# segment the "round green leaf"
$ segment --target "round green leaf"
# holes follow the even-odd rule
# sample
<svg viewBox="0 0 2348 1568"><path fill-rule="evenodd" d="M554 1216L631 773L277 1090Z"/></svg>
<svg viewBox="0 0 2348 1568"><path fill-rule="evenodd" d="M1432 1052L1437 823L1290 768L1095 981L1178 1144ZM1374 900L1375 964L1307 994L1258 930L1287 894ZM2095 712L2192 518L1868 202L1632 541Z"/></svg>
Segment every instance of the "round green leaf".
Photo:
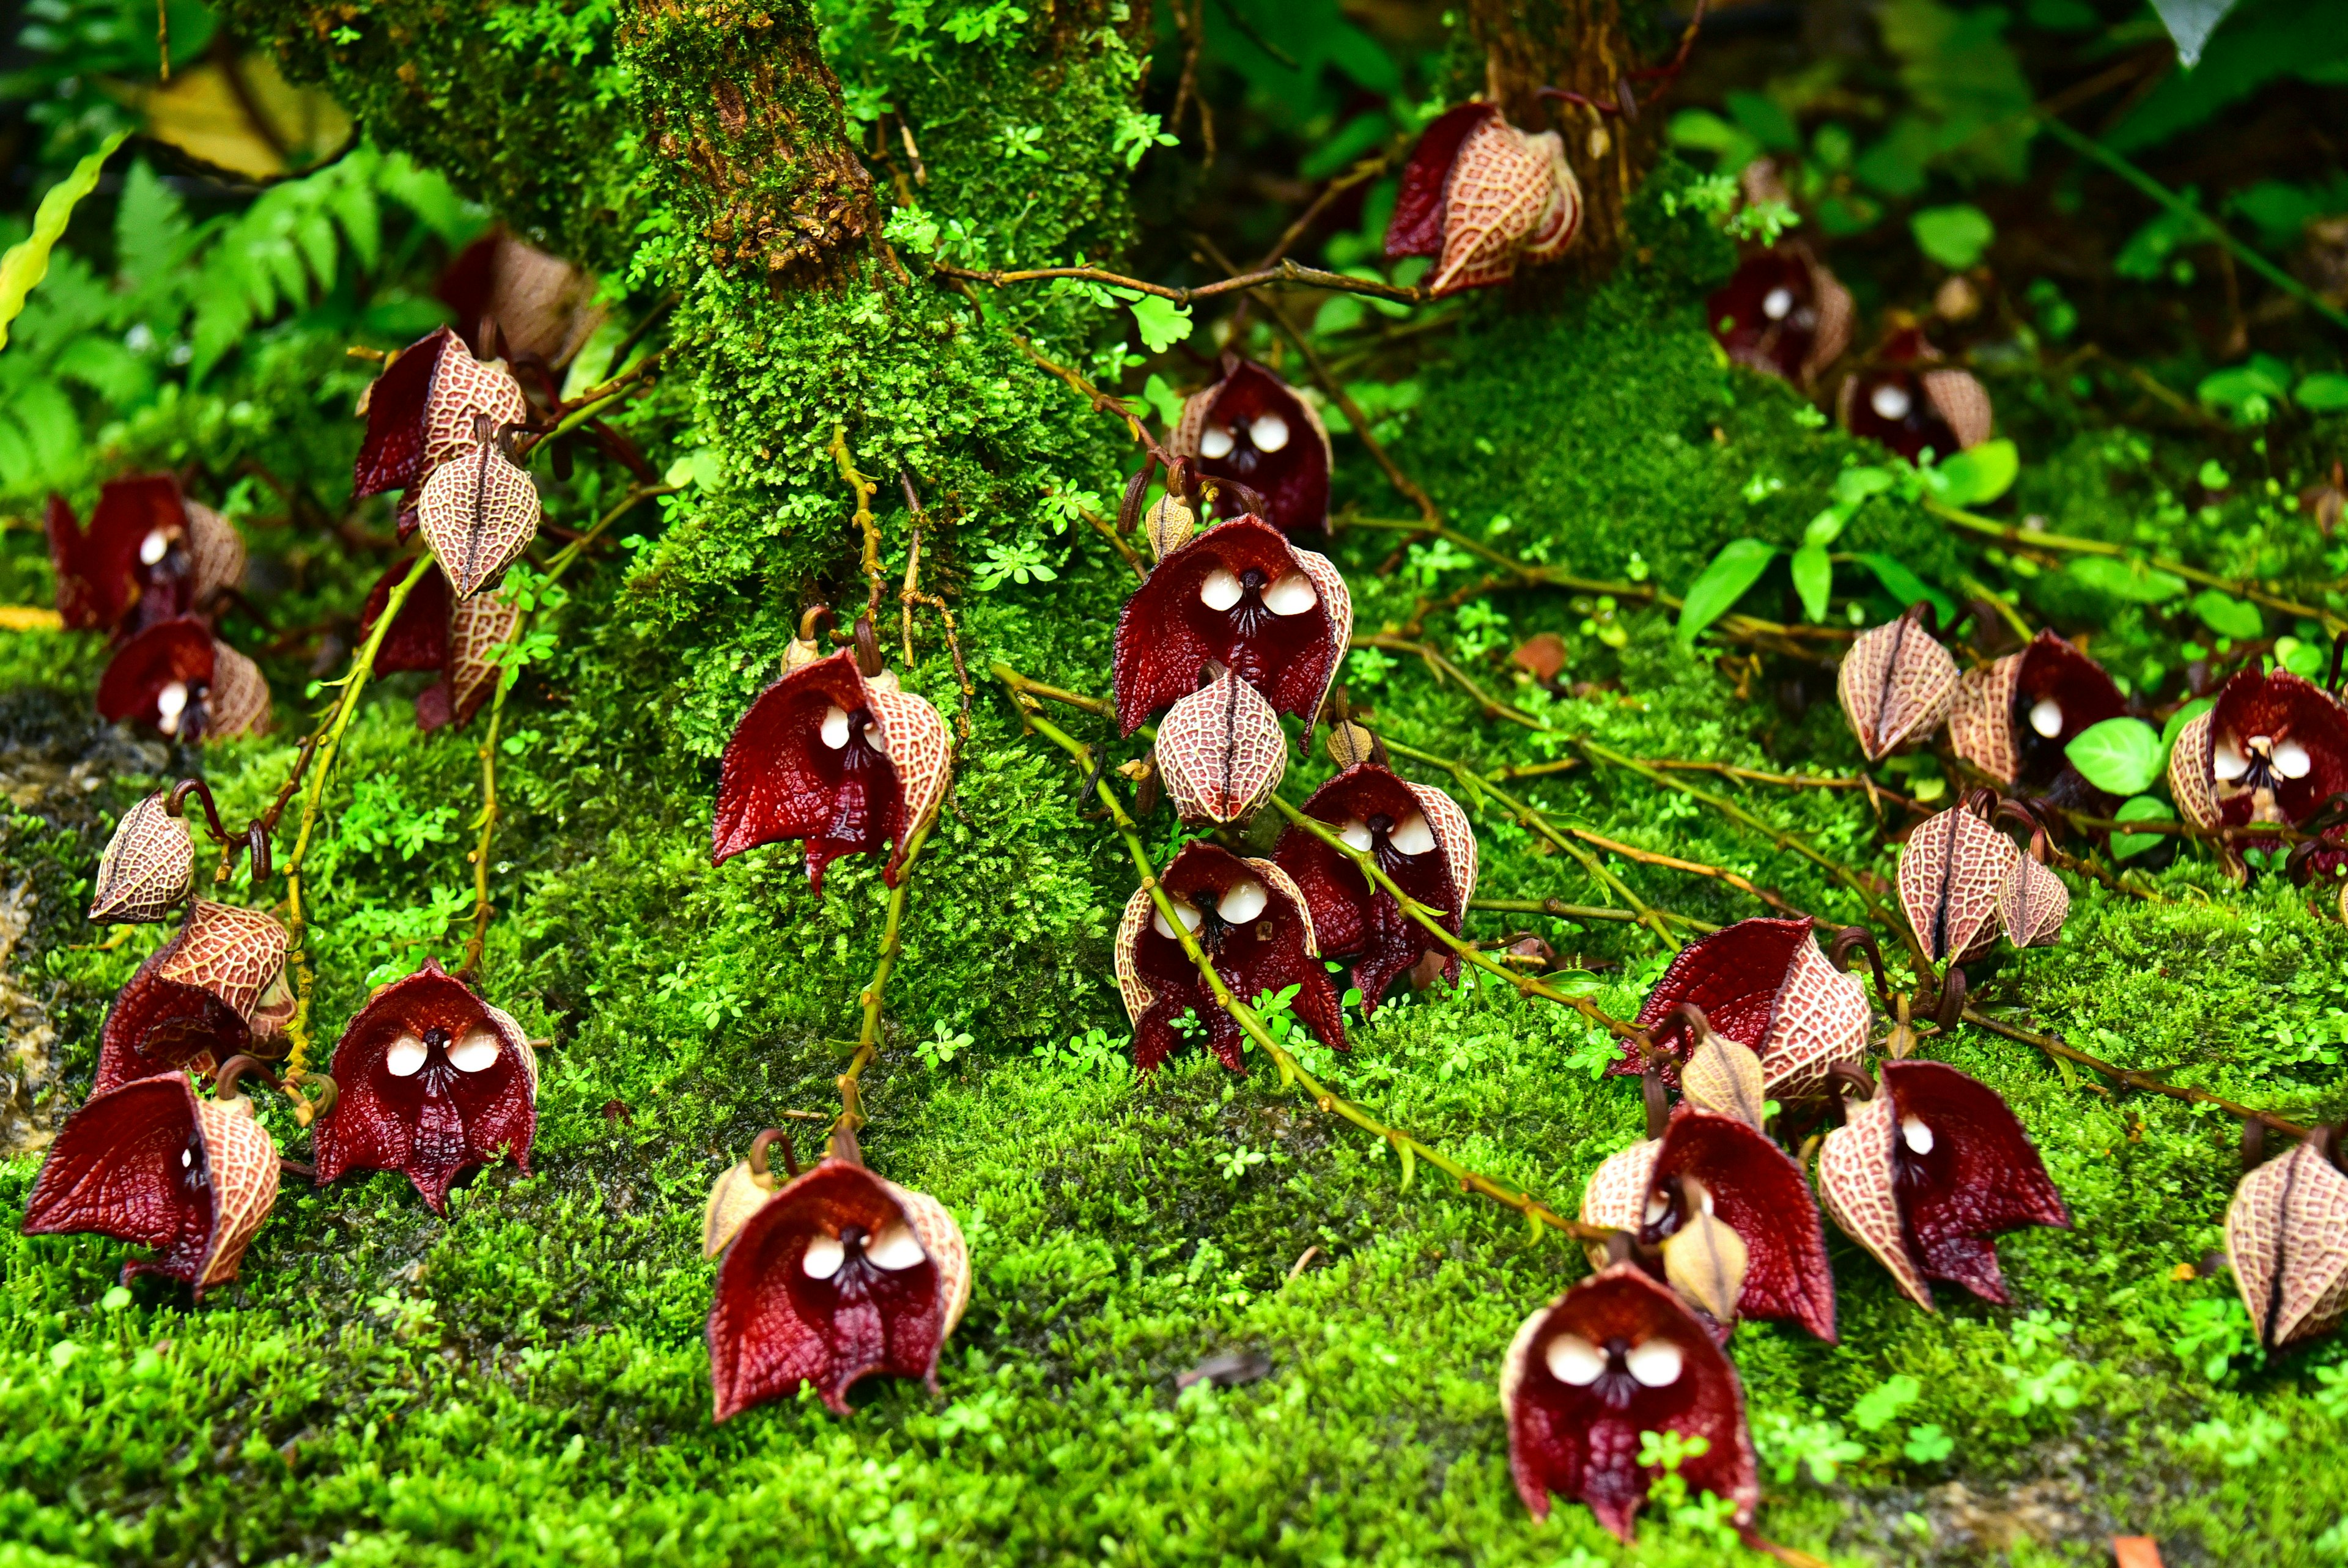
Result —
<svg viewBox="0 0 2348 1568"><path fill-rule="evenodd" d="M1975 265L1994 238L1994 224L1982 210L1968 203L1919 210L1910 218L1910 227L1921 250L1933 261L1952 270L1962 270Z"/></svg>
<svg viewBox="0 0 2348 1568"><path fill-rule="evenodd" d="M2156 820L2173 821L2174 814L2167 803L2156 797L2139 795L2124 802L2115 813L2115 820L2125 822ZM2127 858L2148 850L2160 844L2164 835L2153 834L2135 834L2115 831L2110 837L2111 853L2116 860Z"/></svg>
<svg viewBox="0 0 2348 1568"><path fill-rule="evenodd" d="M2237 600L2216 589L2205 589L2193 598L2191 608L2202 621L2219 635L2240 641L2250 641L2262 635L2264 628L2260 612L2255 605Z"/></svg>
<svg viewBox="0 0 2348 1568"><path fill-rule="evenodd" d="M2127 796L2141 794L2161 775L2166 759L2159 734L2147 723L2130 717L2117 717L2098 723L2074 738L2065 750L2069 762L2088 783L2110 794Z"/></svg>

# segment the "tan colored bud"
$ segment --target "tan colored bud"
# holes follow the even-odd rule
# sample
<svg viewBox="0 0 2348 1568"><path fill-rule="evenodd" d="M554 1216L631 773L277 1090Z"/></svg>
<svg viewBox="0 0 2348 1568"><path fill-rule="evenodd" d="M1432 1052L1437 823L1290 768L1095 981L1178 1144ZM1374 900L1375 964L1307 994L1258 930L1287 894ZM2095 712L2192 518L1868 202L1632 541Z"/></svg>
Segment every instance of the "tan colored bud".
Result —
<svg viewBox="0 0 2348 1568"><path fill-rule="evenodd" d="M1190 507L1170 494L1160 497L1146 512L1143 522L1143 531L1156 559L1162 559L1189 541L1196 530L1196 517Z"/></svg>
<svg viewBox="0 0 2348 1568"><path fill-rule="evenodd" d="M1692 1175L1682 1177L1688 1214L1681 1227L1661 1244L1667 1279L1685 1296L1724 1325L1734 1320L1749 1264L1748 1249L1737 1233L1711 1212L1702 1184Z"/></svg>
<svg viewBox="0 0 2348 1568"><path fill-rule="evenodd" d="M713 1186L705 1207L704 1257L715 1258L721 1255L746 1222L772 1196L778 1184L770 1173L762 1175L753 1169L752 1162L746 1159L730 1167Z"/></svg>
<svg viewBox="0 0 2348 1568"><path fill-rule="evenodd" d="M207 696L204 733L207 738L223 739L243 734L265 734L271 727L271 692L264 677L254 661L216 639L213 644L214 672Z"/></svg>
<svg viewBox="0 0 2348 1568"><path fill-rule="evenodd" d="M2053 944L2059 937L2069 908L2070 897L2067 888L2054 874L2030 855L2017 855L2014 866L2000 892L2000 920L2008 940L2017 948Z"/></svg>
<svg viewBox="0 0 2348 1568"><path fill-rule="evenodd" d="M1375 738L1368 729L1357 722L1348 719L1340 721L1330 727L1325 743L1328 754L1339 767L1344 768L1375 761Z"/></svg>
<svg viewBox="0 0 2348 1568"><path fill-rule="evenodd" d="M1911 832L1900 857L1897 880L1901 907L1928 958L1935 963L1979 952L1995 941L2002 892L2021 854L2012 841L1961 804L1927 819Z"/></svg>
<svg viewBox="0 0 2348 1568"><path fill-rule="evenodd" d="M166 796L161 792L139 800L121 819L99 863L89 919L139 924L160 921L193 891L193 842L187 823L165 810Z"/></svg>
<svg viewBox="0 0 2348 1568"><path fill-rule="evenodd" d="M1844 658L1838 677L1838 694L1849 723L1869 762L1878 761L1908 743L1923 740L1948 716L1959 679L1954 659L1922 625L1921 605L1893 621L1861 633Z"/></svg>
<svg viewBox="0 0 2348 1568"><path fill-rule="evenodd" d="M2226 1217L2227 1250L2242 1299L2263 1345L2274 1349L2329 1332L2348 1312L2348 1181L2326 1155L2322 1133L2302 1143L2287 1155L2257 1167L2240 1180Z"/></svg>
<svg viewBox="0 0 2348 1568"><path fill-rule="evenodd" d="M533 482L490 441L456 453L434 470L423 487L417 504L417 522L459 600L471 597L498 579L534 538L541 519L541 503Z"/></svg>
<svg viewBox="0 0 2348 1568"><path fill-rule="evenodd" d="M1750 1048L1715 1030L1706 1030L1691 1052L1682 1074L1683 1094L1687 1103L1696 1110L1736 1120L1759 1131L1764 1124L1765 1073L1758 1054Z"/></svg>

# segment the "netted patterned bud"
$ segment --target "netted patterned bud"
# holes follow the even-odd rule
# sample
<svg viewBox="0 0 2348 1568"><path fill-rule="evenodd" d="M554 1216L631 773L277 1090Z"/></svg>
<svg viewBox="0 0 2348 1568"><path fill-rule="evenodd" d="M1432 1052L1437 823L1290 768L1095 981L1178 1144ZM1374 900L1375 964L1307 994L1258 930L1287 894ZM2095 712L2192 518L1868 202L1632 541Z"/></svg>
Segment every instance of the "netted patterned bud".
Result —
<svg viewBox="0 0 2348 1568"><path fill-rule="evenodd" d="M139 800L122 817L99 862L89 919L136 924L160 920L193 892L193 842L186 822L166 810L166 795L160 792Z"/></svg>
<svg viewBox="0 0 2348 1568"><path fill-rule="evenodd" d="M1326 532L1332 451L1324 425L1313 406L1279 377L1254 363L1227 353L1218 382L1189 397L1167 443L1170 452L1191 460L1194 472L1203 479L1237 481L1262 496L1270 522L1286 534ZM1236 518L1247 510L1238 498L1225 494L1215 505L1220 516Z"/></svg>
<svg viewBox="0 0 2348 1568"><path fill-rule="evenodd" d="M1954 660L1923 623L1927 607L1919 603L1893 621L1863 631L1845 655L1838 673L1838 693L1849 724L1869 762L1877 762L1908 743L1923 741L1948 715L1961 678Z"/></svg>
<svg viewBox="0 0 2348 1568"><path fill-rule="evenodd" d="M461 601L491 584L519 558L534 537L541 519L540 497L529 476L507 458L493 440L455 453L435 468L424 485L416 507L419 527L449 578L455 596Z"/></svg>
<svg viewBox="0 0 2348 1568"><path fill-rule="evenodd" d="M1578 232L1582 218L1582 194L1556 133L1526 134L1508 123L1491 103L1468 103L1446 113L1424 131L1406 165L1385 242L1387 256L1426 255L1438 258L1428 287L1437 295L1503 283L1512 278L1520 261L1543 261L1561 252Z"/></svg>
<svg viewBox="0 0 2348 1568"><path fill-rule="evenodd" d="M2038 1155L2010 1109L1993 1089L1944 1064L1911 1059L1882 1064L1880 1087L1823 1141L1818 1165L1820 1198L1838 1225L1881 1262L1902 1290L1928 1311L1933 1309L1931 1278L1956 1283L1993 1304L2008 1301L1992 1236L2028 1224L2067 1229L2071 1220Z"/></svg>
<svg viewBox="0 0 2348 1568"><path fill-rule="evenodd" d="M152 1259L125 1261L122 1279L155 1273L190 1285L197 1297L234 1278L244 1250L273 1206L281 1172L276 1146L242 1094L221 1102L202 1098L187 1072L171 1071L103 1089L74 1113L49 1151L27 1203L22 1227L26 1235L97 1234L158 1251Z"/></svg>
<svg viewBox="0 0 2348 1568"><path fill-rule="evenodd" d="M1242 824L1251 819L1276 789L1284 774L1288 743L1275 714L1254 688L1223 670L1204 687L1176 702L1159 725L1154 755L1179 817L1189 825Z"/></svg>
<svg viewBox="0 0 2348 1568"><path fill-rule="evenodd" d="M2025 649L2001 658L1985 670L1969 670L1960 677L1949 720L1951 741L1958 754L2005 786L2081 797L2093 791L2069 766L2065 748L2092 725L2126 713L2127 702L2103 667L2051 630L2043 630Z"/></svg>
<svg viewBox="0 0 2348 1568"><path fill-rule="evenodd" d="M2331 1157L2332 1132L2322 1128L2282 1158L2266 1163L2243 1175L2226 1216L2227 1250L2240 1293L2262 1345L2272 1350L2329 1333L2348 1312L2348 1183Z"/></svg>
<svg viewBox="0 0 2348 1568"><path fill-rule="evenodd" d="M2054 943L2059 937L2069 908L2070 897L2067 888L2054 874L2032 855L2019 853L1999 895L2000 923L2009 942L2018 948Z"/></svg>
<svg viewBox="0 0 2348 1568"><path fill-rule="evenodd" d="M1188 542L1196 532L1197 519L1193 509L1170 494L1162 495L1148 507L1144 516L1142 528L1155 560L1161 560Z"/></svg>
<svg viewBox="0 0 2348 1568"><path fill-rule="evenodd" d="M1997 938L2002 892L2021 855L2013 841L1962 804L1926 819L1912 829L1900 856L1896 883L1902 909L1930 960L1963 959L1988 948Z"/></svg>
<svg viewBox="0 0 2348 1568"><path fill-rule="evenodd" d="M428 730L448 725L462 729L492 694L501 671L494 657L499 650L512 641L523 617L520 606L500 593L492 592L457 601L450 612L448 657L444 678L418 694L416 705L419 727Z"/></svg>
<svg viewBox="0 0 2348 1568"><path fill-rule="evenodd" d="M529 407L518 384L501 363L476 361L460 338L444 326L396 354L362 397L359 410L368 425L355 466L355 497L417 487L433 468L482 441L479 430L486 424L489 435L527 423Z"/></svg>
<svg viewBox="0 0 2348 1568"><path fill-rule="evenodd" d="M1334 723L1328 729L1325 744L1330 758L1342 769L1370 763L1384 764L1375 737L1366 727L1349 718Z"/></svg>

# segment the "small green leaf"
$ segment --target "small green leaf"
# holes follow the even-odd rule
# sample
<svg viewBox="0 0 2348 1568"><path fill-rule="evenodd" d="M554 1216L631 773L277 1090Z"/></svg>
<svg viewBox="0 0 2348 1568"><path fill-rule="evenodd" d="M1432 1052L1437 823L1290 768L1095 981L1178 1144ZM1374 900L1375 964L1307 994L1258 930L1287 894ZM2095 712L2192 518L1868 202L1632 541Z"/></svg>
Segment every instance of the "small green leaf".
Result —
<svg viewBox="0 0 2348 1568"><path fill-rule="evenodd" d="M2152 796L2139 795L2124 802L2115 813L2115 820L2125 822L2156 820L2173 821L2174 814L2168 803ZM2111 853L2116 860L2128 858L2157 846L2164 835L2154 834L2133 834L2115 831L2110 837Z"/></svg>
<svg viewBox="0 0 2348 1568"><path fill-rule="evenodd" d="M2348 410L2348 374L2330 372L2309 374L2299 383L2294 395L2301 405L2312 412L2326 413Z"/></svg>
<svg viewBox="0 0 2348 1568"><path fill-rule="evenodd" d="M1159 295L1146 295L1131 303L1130 308L1146 345L1152 353L1160 353L1189 337L1193 324L1190 306L1179 306Z"/></svg>
<svg viewBox="0 0 2348 1568"><path fill-rule="evenodd" d="M1844 469L1837 475L1834 489L1837 501L1854 507L1869 497L1892 489L1898 482L1897 476L1887 467L1862 466Z"/></svg>
<svg viewBox="0 0 2348 1568"><path fill-rule="evenodd" d="M1824 548L1835 542L1855 512L1855 507L1846 504L1838 504L1821 510L1806 527L1803 541L1804 548Z"/></svg>
<svg viewBox="0 0 2348 1568"><path fill-rule="evenodd" d="M1758 539L1739 538L1725 545L1686 592L1676 633L1684 647L1691 647L1700 632L1728 611L1754 584L1778 552L1778 548Z"/></svg>
<svg viewBox="0 0 2348 1568"><path fill-rule="evenodd" d="M2214 699L2198 698L2183 705L2166 721L2161 734L2161 740L2164 754L2174 745L2177 736L2192 719L2214 707Z"/></svg>
<svg viewBox="0 0 2348 1568"><path fill-rule="evenodd" d="M1921 600L1931 602L1944 624L1953 620L1958 607L1952 598L1928 583L1902 563L1889 555L1869 551L1855 558L1874 574L1888 594L1904 609Z"/></svg>
<svg viewBox="0 0 2348 1568"><path fill-rule="evenodd" d="M2191 608L2202 621L2219 635L2240 641L2253 640L2262 635L2264 629L2261 614L2255 605L2235 599L2214 589L2202 590L2191 600Z"/></svg>
<svg viewBox="0 0 2348 1568"><path fill-rule="evenodd" d="M1910 1435L1902 1450L1903 1455L1914 1464L1935 1464L1951 1457L1955 1450L1955 1441L1938 1423L1921 1423L1911 1427Z"/></svg>
<svg viewBox="0 0 2348 1568"><path fill-rule="evenodd" d="M76 205L96 188L104 163L131 133L125 129L109 137L98 150L79 160L70 173L45 194L38 207L30 235L0 256L0 349L6 346L8 327L21 313L31 291L46 277L52 250L64 232Z"/></svg>
<svg viewBox="0 0 2348 1568"><path fill-rule="evenodd" d="M2159 736L2147 723L2130 717L2116 717L2096 723L2073 739L2065 748L2066 758L2088 783L2109 794L2136 795L2149 787L2161 774L2166 758Z"/></svg>
<svg viewBox="0 0 2348 1568"><path fill-rule="evenodd" d="M1922 210L1910 216L1910 227L1919 246L1930 259L1953 271L1960 271L1974 266L1994 238L1994 225L1985 213L1970 203Z"/></svg>
<svg viewBox="0 0 2348 1568"><path fill-rule="evenodd" d="M2318 679L2325 671L2326 651L2320 646L2304 642L2296 638L2285 636L2277 639L2274 645L2274 656L2278 664L2290 672L2311 681Z"/></svg>
<svg viewBox="0 0 2348 1568"><path fill-rule="evenodd" d="M1987 504L2003 495L2014 482L2019 471L2018 450L2010 439L1999 438L1955 454L1939 465L1935 470L1942 500L1952 506L1973 507Z"/></svg>
<svg viewBox="0 0 2348 1568"><path fill-rule="evenodd" d="M1793 553L1790 563L1793 581L1802 604L1805 619L1813 623L1824 622L1829 604L1832 569L1828 552L1822 544L1807 543Z"/></svg>
<svg viewBox="0 0 2348 1568"><path fill-rule="evenodd" d="M2185 592L2188 584L2181 578L2154 569L2141 562L2104 556L2090 556L2073 560L2063 574L2085 587L2133 603L2162 603Z"/></svg>

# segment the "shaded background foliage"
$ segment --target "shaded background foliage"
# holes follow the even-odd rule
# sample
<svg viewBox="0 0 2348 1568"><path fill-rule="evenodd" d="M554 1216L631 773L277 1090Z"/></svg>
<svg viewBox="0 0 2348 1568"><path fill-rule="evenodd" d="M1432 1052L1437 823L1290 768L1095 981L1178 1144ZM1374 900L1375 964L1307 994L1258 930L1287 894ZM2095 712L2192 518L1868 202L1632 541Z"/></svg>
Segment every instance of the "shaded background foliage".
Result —
<svg viewBox="0 0 2348 1568"><path fill-rule="evenodd" d="M84 1239L5 1242L0 1320L0 1561L1377 1560L1577 1564L1626 1556L1578 1510L1526 1522L1507 1478L1492 1376L1514 1324L1582 1269L1495 1214L1425 1187L1259 1075L1234 1081L1196 1058L1138 1081L1125 1066L1107 940L1131 873L994 694L982 690L935 858L924 870L870 1100L875 1163L963 1217L979 1260L971 1320L948 1349L945 1400L868 1389L850 1422L787 1406L708 1426L697 1204L711 1177L781 1111L823 1110L878 938L870 871L843 863L811 899L788 853L705 865L715 756L801 605L862 592L846 493L827 453L844 431L865 472L919 476L934 528L923 581L955 604L971 657L1099 692L1125 569L1083 519L1114 507L1120 429L1035 368L1010 333L1161 417L1229 339L1303 381L1296 350L1258 313L1199 308L1183 333L1074 283L975 300L925 281L898 285L876 251L796 288L707 265L709 210L649 128L695 114L690 70L726 46L739 7L238 1L169 10L176 96L150 89L160 59L150 10L36 0L9 45L12 241L41 190L112 130L142 129L76 216L0 359L0 598L45 601L48 569L34 527L54 488L86 512L102 478L139 466L177 470L244 529L263 620L228 625L281 698L276 735L198 757L99 733L85 715L101 651L54 633L0 633L13 1215L38 1167L34 1150L88 1084L102 1008L156 938L79 917L111 817L158 779L201 767L233 818L266 803L344 661L366 587L395 558L388 507L347 500L364 365L444 319L441 271L494 221L594 272L611 318L567 371L574 391L611 370L625 326L664 308L677 368L619 419L675 492L631 513L550 615L499 754L491 993L551 1041L533 1173L487 1171L431 1217L396 1177L287 1189L233 1293L191 1312L171 1289L110 1289L118 1248ZM1704 331L1702 298L1733 265L1719 179L1774 159L1798 213L1869 327L1929 322L1941 344L1982 376L2024 458L1996 512L2255 579L2338 613L2343 550L2295 503L2342 454L2341 341L2198 230L2034 134L2026 109L2059 108L2337 303L2348 283L2338 6L2251 0L2178 70L2148 8L2036 1L1725 5L1636 136L1663 159L1632 200L1620 265L1392 313L1354 296L1285 296L1294 319L1387 446L1469 538L1522 559L1682 592L1726 539L1793 544L1843 471L1878 460L1793 390L1723 366ZM1760 1327L1739 1338L1774 1534L1850 1563L2093 1560L2116 1531L2159 1534L2171 1563L2333 1561L2348 1553L2347 1379L2333 1346L2270 1366L2229 1283L2198 1269L2231 1188L2230 1124L2127 1097L1977 1032L1934 1047L2011 1098L2080 1222L2004 1247L2019 1305L1922 1316L1838 1241L1843 1344ZM1322 185L1483 85L1476 26L1497 7L1189 0L1156 6L825 0L813 15L876 221L907 270L1088 261L1174 284L1265 253ZM2072 877L2075 913L2061 947L2013 958L1993 996L2105 1056L2307 1120L2347 1112L2348 945L2330 907L2265 878L2246 892L2192 854L2160 867L2149 903ZM1427 620L1427 636L1534 723L1501 723L1401 656L1357 651L1346 679L1381 730L1479 768L1564 760L1587 734L1636 754L1849 773L1858 764L1818 669L1737 650L1684 651L1636 591L1472 598ZM1557 1200L1638 1131L1635 1100L1579 1020L1475 986L1383 1009L1315 1070L1479 1167ZM418 739L402 676L368 699L315 869L321 1020L463 939L478 762L467 736ZM1870 501L1838 544L2082 637L2156 720L2188 696L2197 664L2315 653L2325 630L2129 572L1982 548L1893 497ZM1859 906L1807 865L1684 798L1583 767L1521 786L1542 809L1629 843L1721 865L1838 919ZM1365 630L1402 624L1482 567L1447 542L1359 528L1338 536ZM1749 808L1876 875L1892 864L1883 828L1857 793L1739 791ZM1334 202L1292 253L1404 282L1378 255L1391 175ZM1665 956L1625 927L1543 925L1625 1014ZM1485 889L1592 897L1591 886L1488 802ZM1760 912L1722 886L1617 859L1641 896L1704 920ZM628 478L607 460L541 477L551 520L573 529L600 516ZM1334 405L1341 507L1411 517ZM1722 1549L1697 1521L1646 1525L1639 1561L1714 1563ZM1840 562L1828 621L1879 620L1896 607L1872 573ZM1218 1349L1262 1349L1272 1375L1176 1390L1176 1375ZM961 703L936 628L924 620L907 681L952 710ZM1630 6L1631 44L1653 59L1682 19ZM1781 566L1742 607L1780 620L1801 608ZM1539 683L1509 655L1541 632L1568 663ZM910 516L883 486L886 554L901 570ZM1894 788L1947 787L1929 758L1884 775Z"/></svg>

